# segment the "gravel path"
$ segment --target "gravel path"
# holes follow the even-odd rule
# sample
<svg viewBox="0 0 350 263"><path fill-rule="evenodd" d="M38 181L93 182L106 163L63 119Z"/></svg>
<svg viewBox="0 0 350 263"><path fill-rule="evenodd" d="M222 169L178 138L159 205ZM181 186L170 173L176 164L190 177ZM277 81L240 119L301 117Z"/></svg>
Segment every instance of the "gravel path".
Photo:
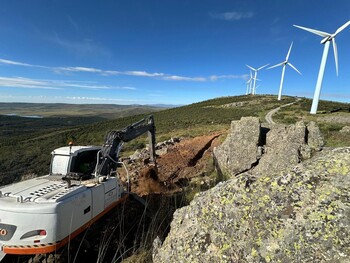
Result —
<svg viewBox="0 0 350 263"><path fill-rule="evenodd" d="M265 119L269 124L275 124L275 123L272 118L273 115L282 108L285 107L289 106L296 103L296 102L300 100L298 97L295 102L289 103L276 108L270 111L266 114Z"/></svg>

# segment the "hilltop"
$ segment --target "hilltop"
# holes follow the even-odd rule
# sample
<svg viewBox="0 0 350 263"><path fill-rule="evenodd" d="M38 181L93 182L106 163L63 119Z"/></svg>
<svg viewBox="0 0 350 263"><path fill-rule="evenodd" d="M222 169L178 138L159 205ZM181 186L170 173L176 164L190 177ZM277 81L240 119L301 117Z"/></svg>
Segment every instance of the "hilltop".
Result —
<svg viewBox="0 0 350 263"><path fill-rule="evenodd" d="M180 212L200 206L202 202L211 202L211 193L218 198L217 191L222 193L219 197L226 196L226 186L233 189L240 187L242 197L248 187L260 185L253 183L261 176L266 192L259 190L265 197L268 185L264 180L269 176L272 166L278 170L273 173L278 173L287 163L293 165L313 156L315 149L320 150L317 144L326 146L322 152L331 154L327 149L331 146L350 146L350 135L346 128L350 125L349 104L323 101L320 103L321 113L315 116L308 113L312 101L293 97L286 97L278 103L275 96L238 96L218 98L181 107L153 112L157 131L158 172L154 173L147 165L146 137L142 137L125 144L122 156L131 177L131 190L146 199L149 210L130 200L123 206L97 224L95 229L86 236L94 248L87 254L78 255L94 259L101 249L97 235L109 235L109 230L124 221L123 228L111 231L109 239L112 244L104 246L106 260L111 259L118 254L122 258L133 256L129 262L142 262L136 258L141 257L144 262L150 262L152 241L158 236L164 243L159 252L161 257L171 254L166 249L169 242L178 242L172 236L177 227L178 220L173 221L173 213L178 219ZM95 122L82 125L68 124L59 128L48 121L47 126L39 125L36 129L30 128L33 124L49 119L54 122L55 118L31 119L22 123L24 127L12 131L1 141L0 164L1 171L0 185L34 176L46 174L49 168L50 152L72 140L78 145L102 144L105 133L110 130L120 129L137 121L146 115L142 114L128 117L101 121L97 118ZM245 124L235 134L230 131L242 117L255 120L249 124ZM282 108L271 116L274 122L280 123L272 130L273 125L264 123L267 113L278 107ZM225 162L230 163L227 169L233 170L231 164L238 160L235 170L239 169L237 178L225 171ZM257 255L267 256L263 250L252 247L253 258ZM1 133L20 117L7 117L13 120L0 128ZM209 219L216 216L216 209L204 211ZM232 209L224 204L215 207L219 209ZM252 166L258 176L249 174ZM318 126L326 137L321 139ZM252 202L258 200L260 196L253 195ZM125 174L120 170L121 179L125 181ZM328 154L325 158L337 158ZM191 205L184 209L177 209L187 205ZM169 233L171 221L173 231ZM282 143L277 140L281 135ZM224 151L215 151L215 147ZM181 248L176 253L182 254ZM219 182L230 180L224 184ZM183 242L191 242L191 238ZM216 234L210 234L213 239ZM196 195L199 191L204 194ZM285 107L280 106L291 104Z"/></svg>
<svg viewBox="0 0 350 263"><path fill-rule="evenodd" d="M94 123L79 125L74 125L74 121L78 124L83 120L79 118L71 119L69 125L62 125L61 129L56 126L50 127L49 122L43 124L44 119L30 119L20 127L11 125L16 122L16 117L6 117L0 128L0 133L3 138L0 143L1 150L0 155L0 184L20 179L23 175L30 174L42 175L48 173L50 158L50 153L53 149L65 145L72 140L78 145L101 145L106 131L119 129L137 121L145 115L141 114L110 120L101 120L96 113ZM209 100L180 107L153 112L157 131L157 140L162 141L174 137L193 137L218 132L228 131L231 120L237 120L245 116L258 116L263 123L267 111L288 103L295 102L295 97L284 97L282 101L277 101L275 96L257 96L245 96L223 97ZM323 114L313 115L308 114L312 102L308 99L301 99L291 106L283 108L274 115L274 121L282 123L290 123L302 119L307 122L312 120L318 122L322 131L325 135L326 145L334 145L349 144L350 139L348 134L338 132L345 126L349 124L349 104L333 102L321 101L319 107ZM128 154L145 146L146 140L143 136L125 145L124 151ZM50 117L48 120L53 121L58 120ZM42 124L37 125L38 121Z"/></svg>

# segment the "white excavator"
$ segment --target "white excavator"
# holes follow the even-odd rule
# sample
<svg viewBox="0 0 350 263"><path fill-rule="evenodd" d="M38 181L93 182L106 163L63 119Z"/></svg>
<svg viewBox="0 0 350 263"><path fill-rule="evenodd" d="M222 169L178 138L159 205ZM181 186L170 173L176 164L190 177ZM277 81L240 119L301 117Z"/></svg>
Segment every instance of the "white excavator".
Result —
<svg viewBox="0 0 350 263"><path fill-rule="evenodd" d="M106 134L104 144L100 146L67 146L53 150L49 174L47 175L0 187L0 262L6 254L25 255L30 255L51 253L57 251L128 197L129 193L129 184L124 185L118 176L117 167L121 166L118 157L123 144L147 132L149 139L150 162L155 165L155 127L152 115L119 131L111 131Z"/></svg>

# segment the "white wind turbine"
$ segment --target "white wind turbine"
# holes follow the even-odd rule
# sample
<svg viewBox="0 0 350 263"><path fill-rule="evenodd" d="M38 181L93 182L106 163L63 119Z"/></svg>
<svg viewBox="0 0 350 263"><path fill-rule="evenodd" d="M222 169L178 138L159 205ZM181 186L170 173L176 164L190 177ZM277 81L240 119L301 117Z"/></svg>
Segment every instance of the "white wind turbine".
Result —
<svg viewBox="0 0 350 263"><path fill-rule="evenodd" d="M248 65L245 65L249 68L255 72L254 74L253 81L254 79L252 90L252 95L255 95L256 89L256 88L257 72L263 68L269 65L267 64L263 66L260 66L262 67L256 69Z"/></svg>
<svg viewBox="0 0 350 263"><path fill-rule="evenodd" d="M301 75L301 74L296 67L295 67L288 61L290 54L292 48L293 42L292 42L289 49L286 57L284 61L280 63L270 67L268 69L274 68L279 66L283 66L282 70L282 74L281 78L279 91L278 96L278 100L281 100L283 84L285 71L286 65L288 65Z"/></svg>
<svg viewBox="0 0 350 263"><path fill-rule="evenodd" d="M253 78L251 70L250 71L250 77L246 83L247 87L246 91L246 95L249 95L247 94L251 93L252 89L252 82Z"/></svg>
<svg viewBox="0 0 350 263"><path fill-rule="evenodd" d="M350 25L350 21L349 21L345 23L345 24L338 28L334 34L331 34L324 32L296 25L293 26L310 32L323 37L322 41L321 39L321 44L325 44L323 53L320 66L318 77L317 81L313 100L311 109L310 114L316 114L319 100L324 72L328 53L329 49L330 41L332 41L335 60L336 72L338 76L338 61L337 48L335 40L335 37L343 30L348 26Z"/></svg>

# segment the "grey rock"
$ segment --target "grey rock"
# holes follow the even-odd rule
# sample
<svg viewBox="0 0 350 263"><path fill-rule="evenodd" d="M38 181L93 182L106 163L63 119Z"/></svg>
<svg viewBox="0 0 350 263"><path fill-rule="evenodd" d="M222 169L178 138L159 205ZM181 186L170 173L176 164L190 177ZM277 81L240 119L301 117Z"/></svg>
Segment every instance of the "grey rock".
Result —
<svg viewBox="0 0 350 263"><path fill-rule="evenodd" d="M340 133L350 133L350 126L344 126L340 131Z"/></svg>
<svg viewBox="0 0 350 263"><path fill-rule="evenodd" d="M259 177L247 188L246 183L247 177L245 173L226 181L207 191L197 195L190 205L177 210L174 215L169 234L153 258L155 263L167 262L344 262L349 262L350 252L350 148L339 148L320 152L315 156L289 169L281 169L277 172L265 173ZM299 125L293 129L297 132L304 125Z"/></svg>
<svg viewBox="0 0 350 263"><path fill-rule="evenodd" d="M292 125L284 125L278 124L265 126L260 125L258 118L248 117L231 123L231 129L229 134L223 144L214 149L214 155L217 161L217 167L219 171L232 177L238 174L253 168L256 175L262 174L268 172L276 172L282 169L298 164L300 161L311 158L315 151L320 151L324 144L323 137L316 123L311 122L307 125L302 121Z"/></svg>
<svg viewBox="0 0 350 263"><path fill-rule="evenodd" d="M271 172L278 171L289 166L298 164L301 158L300 151L302 146L305 146L306 127L304 122L299 122L294 125L284 126L286 125L274 125L268 133L267 132L266 138L265 153L261 158L258 166L254 169L254 173L258 174L262 174L267 172Z"/></svg>
<svg viewBox="0 0 350 263"><path fill-rule="evenodd" d="M168 148L166 147L162 148L161 148L157 150L156 151L156 155L160 156L166 154L168 152Z"/></svg>
<svg viewBox="0 0 350 263"><path fill-rule="evenodd" d="M158 252L158 251L160 248L162 244L161 240L158 235L153 242L152 257L153 258L155 258L157 256Z"/></svg>
<svg viewBox="0 0 350 263"><path fill-rule="evenodd" d="M251 168L253 164L257 162L259 154L258 148L260 139L260 122L258 118L254 117L242 117L240 121L231 121L231 130L229 134L223 144L219 146L214 149L214 155L222 172L231 174L232 176L247 170Z"/></svg>
<svg viewBox="0 0 350 263"><path fill-rule="evenodd" d="M307 138L307 143L311 149L318 151L321 150L324 145L324 139L321 133L319 128L315 122L311 121L307 126L307 133L308 131Z"/></svg>

